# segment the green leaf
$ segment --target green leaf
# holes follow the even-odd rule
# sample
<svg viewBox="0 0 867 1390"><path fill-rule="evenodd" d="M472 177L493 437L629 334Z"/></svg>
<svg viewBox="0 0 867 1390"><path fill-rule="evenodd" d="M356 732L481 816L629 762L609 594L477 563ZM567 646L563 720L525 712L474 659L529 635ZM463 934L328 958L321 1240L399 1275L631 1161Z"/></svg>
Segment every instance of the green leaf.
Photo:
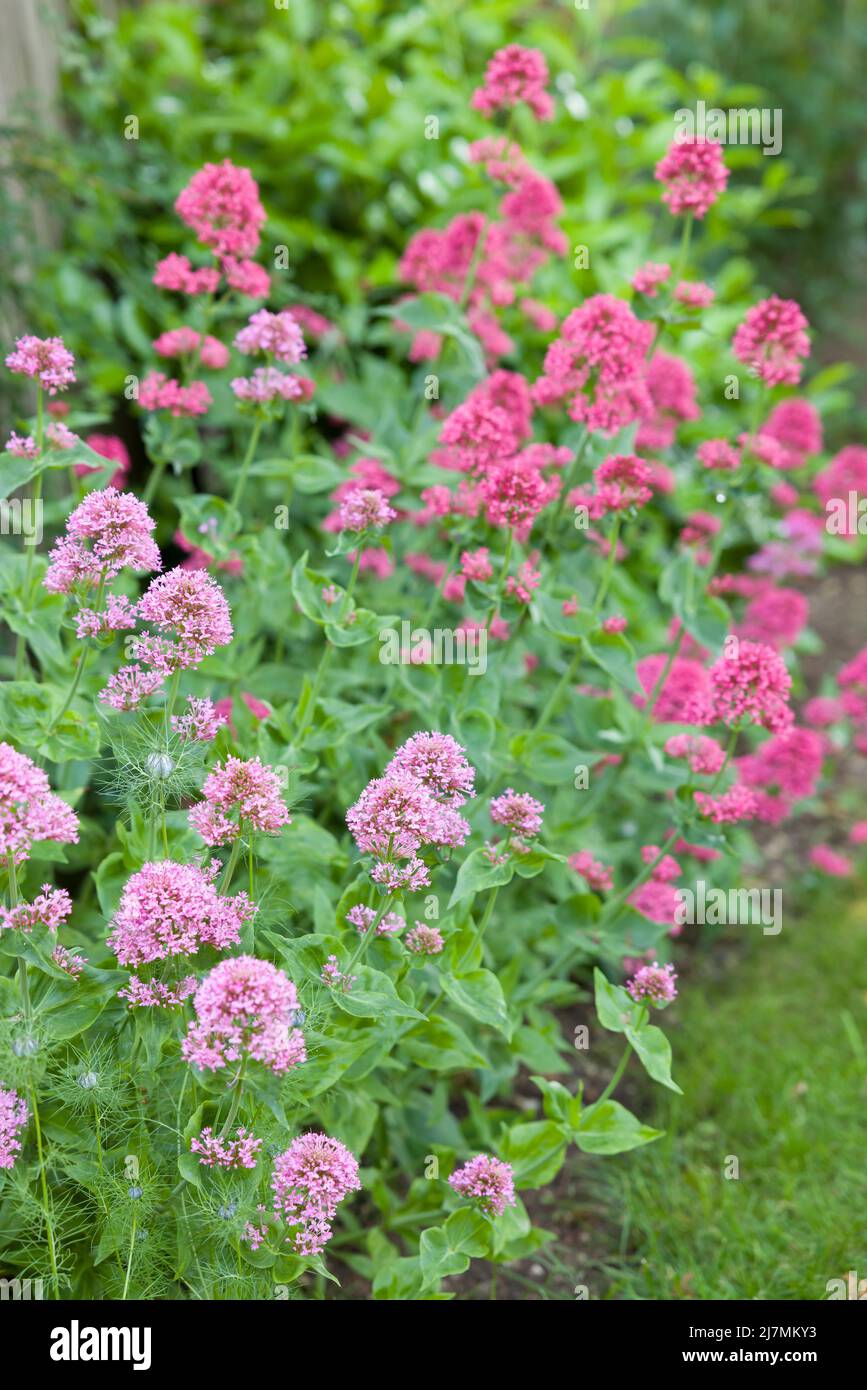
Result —
<svg viewBox="0 0 867 1390"><path fill-rule="evenodd" d="M614 1154L627 1151L651 1142L661 1136L662 1131L655 1130L639 1121L635 1116L616 1101L606 1100L584 1108L578 1125L573 1131L573 1138L578 1147L586 1152L600 1154Z"/></svg>
<svg viewBox="0 0 867 1390"><path fill-rule="evenodd" d="M449 909L480 891L509 883L513 877L514 869L512 861L499 865L493 865L487 857L482 847L471 852L460 866L454 888L448 905Z"/></svg>
<svg viewBox="0 0 867 1390"><path fill-rule="evenodd" d="M480 1023L489 1025L502 1033L509 1039L512 1031L508 1016L502 988L496 976L486 969L479 969L456 977L442 973L441 984L447 996L457 1007Z"/></svg>
<svg viewBox="0 0 867 1390"><path fill-rule="evenodd" d="M421 1233L419 1251L422 1274L426 1286L449 1276L462 1273L468 1268L471 1257L480 1257L488 1252L490 1226L482 1214L469 1208L454 1212L442 1227L428 1228Z"/></svg>
<svg viewBox="0 0 867 1390"><path fill-rule="evenodd" d="M561 1126L553 1121L545 1120L518 1124L509 1131L502 1147L502 1158L512 1164L515 1170L515 1185L520 1188L536 1188L546 1185L556 1176L563 1164L567 1146Z"/></svg>
<svg viewBox="0 0 867 1390"><path fill-rule="evenodd" d="M332 996L336 1005L346 1013L363 1018L380 1018L386 1016L422 1020L425 1016L399 998L391 977L368 966L360 966L353 973L357 973L357 980L348 992L334 990Z"/></svg>

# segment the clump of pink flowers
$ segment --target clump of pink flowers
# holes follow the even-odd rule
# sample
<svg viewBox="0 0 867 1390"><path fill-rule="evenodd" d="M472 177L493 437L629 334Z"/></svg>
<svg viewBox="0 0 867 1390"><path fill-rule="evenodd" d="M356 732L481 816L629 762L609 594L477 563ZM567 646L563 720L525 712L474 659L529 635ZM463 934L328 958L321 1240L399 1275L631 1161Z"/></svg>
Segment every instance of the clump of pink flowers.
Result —
<svg viewBox="0 0 867 1390"><path fill-rule="evenodd" d="M238 942L243 925L255 915L256 907L244 893L231 897L221 896L213 884L220 866L214 861L204 870L167 859L144 864L125 884L107 943L122 965L134 967L175 956L192 956L205 944L221 951Z"/></svg>
<svg viewBox="0 0 867 1390"><path fill-rule="evenodd" d="M815 845L809 852L809 862L828 876L845 878L851 876L853 869L852 863L847 857L836 852L826 845Z"/></svg>
<svg viewBox="0 0 867 1390"><path fill-rule="evenodd" d="M425 923L417 920L413 928L408 930L404 938L404 944L412 953L420 955L435 955L441 953L444 948L444 940L440 930Z"/></svg>
<svg viewBox="0 0 867 1390"><path fill-rule="evenodd" d="M511 1165L490 1155L480 1154L454 1171L449 1179L449 1184L458 1194L474 1201L486 1214L494 1216L502 1215L508 1207L516 1205L513 1170Z"/></svg>
<svg viewBox="0 0 867 1390"><path fill-rule="evenodd" d="M291 312L287 310L275 313L262 309L252 315L247 325L237 333L234 342L236 347L242 352L249 355L260 353L286 364L298 364L306 355L306 347L301 329Z"/></svg>
<svg viewBox="0 0 867 1390"><path fill-rule="evenodd" d="M49 592L68 593L75 586L87 586L110 581L125 567L140 571L154 571L162 568L160 553L152 534L156 526L145 504L131 493L122 493L110 487L90 492L67 519L65 536L57 541L49 556L49 565L43 583Z"/></svg>
<svg viewBox="0 0 867 1390"><path fill-rule="evenodd" d="M661 966L655 960L653 963L641 966L626 986L628 992L636 1002L648 1002L661 1008L673 1001L677 994L676 982L677 976L671 963Z"/></svg>
<svg viewBox="0 0 867 1390"><path fill-rule="evenodd" d="M199 1161L201 1165L212 1168L217 1167L229 1170L245 1169L249 1170L256 1169L257 1155L263 1141L255 1137L243 1127L238 1128L234 1139L224 1138L219 1135L214 1135L211 1126L205 1126L199 1136L191 1138L190 1151L199 1155Z"/></svg>
<svg viewBox="0 0 867 1390"><path fill-rule="evenodd" d="M584 878L590 888L596 891L610 891L613 887L613 872L612 868L595 859L589 851L581 850L569 856L567 861L570 868Z"/></svg>
<svg viewBox="0 0 867 1390"><path fill-rule="evenodd" d="M645 383L645 358L653 338L653 326L639 320L624 302L611 295L595 295L570 313L561 326L560 335L548 348L544 363L544 374L533 387L533 397L538 404L547 405L566 398L568 414L574 420L584 422L589 430L611 435L650 409L650 400Z"/></svg>
<svg viewBox="0 0 867 1390"><path fill-rule="evenodd" d="M234 166L227 158L222 164L207 164L195 174L176 199L175 209L182 221L194 231L198 239L221 257L248 257L256 250L266 215L260 200L258 186L247 168Z"/></svg>
<svg viewBox="0 0 867 1390"><path fill-rule="evenodd" d="M374 488L359 488L347 493L340 502L339 513L339 525L341 530L359 533L371 530L380 530L396 518L397 513L390 505L382 492Z"/></svg>
<svg viewBox="0 0 867 1390"><path fill-rule="evenodd" d="M13 1167L22 1145L18 1137L27 1122L29 1113L26 1103L14 1090L0 1088L0 1169L9 1169Z"/></svg>
<svg viewBox="0 0 867 1390"><path fill-rule="evenodd" d="M50 396L64 390L75 381L74 358L59 336L41 339L33 335L26 335L17 339L14 350L6 357L5 364L13 373L27 376L36 380Z"/></svg>
<svg viewBox="0 0 867 1390"><path fill-rule="evenodd" d="M554 109L552 99L545 89L548 81L548 71L545 59L539 50L526 48L512 43L497 51L488 62L483 86L475 91L470 105L490 118L497 110L512 108L520 102L526 104L538 120L545 121L552 119Z"/></svg>
<svg viewBox="0 0 867 1390"><path fill-rule="evenodd" d="M701 775L713 775L720 772L725 763L725 753L716 741L703 735L677 734L668 739L664 745L666 753L675 758L682 758L687 761L691 772Z"/></svg>
<svg viewBox="0 0 867 1390"><path fill-rule="evenodd" d="M313 1256L322 1251L332 1235L331 1225L339 1205L350 1192L361 1189L358 1160L339 1140L311 1131L297 1137L274 1161L272 1184L274 1209L289 1230L285 1240L298 1255Z"/></svg>
<svg viewBox="0 0 867 1390"><path fill-rule="evenodd" d="M47 775L25 755L18 752L8 743L0 742L0 857L18 864L29 858L33 842L48 840L64 843L77 843L79 835L79 821L71 807L50 789Z"/></svg>
<svg viewBox="0 0 867 1390"><path fill-rule="evenodd" d="M229 607L221 588L204 570L192 570L176 567L152 581L138 605L138 617L156 630L155 634L144 634L134 644L134 656L164 674L197 665L219 647L227 645L231 641L233 632Z"/></svg>
<svg viewBox="0 0 867 1390"><path fill-rule="evenodd" d="M29 903L21 903L11 908L0 906L0 928L18 930L30 935L35 928L43 928L56 933L61 923L68 918L72 910L72 901L68 892L64 889L57 889L48 884L44 884L40 893Z"/></svg>
<svg viewBox="0 0 867 1390"><path fill-rule="evenodd" d="M202 1070L217 1070L246 1059L260 1062L276 1074L281 1074L307 1060L304 1036L295 1022L299 1015L297 991L292 981L272 963L242 954L221 962L209 972L197 989L194 1000L196 1018L189 1027L181 1048L185 1059Z"/></svg>
<svg viewBox="0 0 867 1390"><path fill-rule="evenodd" d="M793 715L788 703L791 687L791 677L782 659L774 649L766 644L739 639L731 652L726 652L709 670L710 687L704 723L721 722L731 727L753 722L775 733L783 732L792 725Z"/></svg>
<svg viewBox="0 0 867 1390"><path fill-rule="evenodd" d="M729 176L720 145L700 137L689 137L675 140L655 168L655 178L664 185L662 199L674 215L690 214L701 220L725 190Z"/></svg>
<svg viewBox="0 0 867 1390"><path fill-rule="evenodd" d="M218 764L209 774L202 789L204 799L189 811L189 821L209 846L220 846L236 840L244 833L257 832L277 834L282 827L292 822L282 798L280 782L275 772L257 758L242 760L229 755L224 764Z"/></svg>
<svg viewBox="0 0 867 1390"><path fill-rule="evenodd" d="M187 712L181 715L171 715L171 727L182 741L208 742L213 740L221 727L227 723L226 715L218 710L210 698L187 697Z"/></svg>
<svg viewBox="0 0 867 1390"><path fill-rule="evenodd" d="M769 387L783 384L796 385L801 379L801 360L809 356L810 344L806 331L809 325L797 302L772 296L751 308L735 333L732 343L733 354L745 364Z"/></svg>

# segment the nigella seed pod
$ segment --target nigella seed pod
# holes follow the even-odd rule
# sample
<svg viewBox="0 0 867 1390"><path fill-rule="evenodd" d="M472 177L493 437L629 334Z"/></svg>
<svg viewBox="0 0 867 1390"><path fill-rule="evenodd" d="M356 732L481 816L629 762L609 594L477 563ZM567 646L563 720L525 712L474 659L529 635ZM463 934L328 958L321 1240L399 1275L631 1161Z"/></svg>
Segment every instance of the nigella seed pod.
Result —
<svg viewBox="0 0 867 1390"><path fill-rule="evenodd" d="M140 1199L143 1195L143 1188L139 1186L133 1186L128 1189L128 1195L131 1199L136 1200Z"/></svg>
<svg viewBox="0 0 867 1390"><path fill-rule="evenodd" d="M146 758L146 766L149 773L154 777L160 779L167 779L174 770L175 765L171 757L166 753L153 752Z"/></svg>
<svg viewBox="0 0 867 1390"><path fill-rule="evenodd" d="M299 1027L303 1026L306 1020L306 1012L301 1009L294 1009L288 1016L287 1022L290 1027Z"/></svg>
<svg viewBox="0 0 867 1390"><path fill-rule="evenodd" d="M35 1056L39 1050L39 1043L37 1039L31 1036L24 1037L15 1039L13 1043L13 1052L17 1057L26 1058Z"/></svg>
<svg viewBox="0 0 867 1390"><path fill-rule="evenodd" d="M99 1081L98 1073L94 1071L88 1071L80 1074L76 1079L77 1083L81 1088L86 1090L93 1089L98 1085Z"/></svg>
<svg viewBox="0 0 867 1390"><path fill-rule="evenodd" d="M238 1202L233 1200L219 1207L218 1212L219 1217L224 1220L230 1220L236 1215L238 1208Z"/></svg>

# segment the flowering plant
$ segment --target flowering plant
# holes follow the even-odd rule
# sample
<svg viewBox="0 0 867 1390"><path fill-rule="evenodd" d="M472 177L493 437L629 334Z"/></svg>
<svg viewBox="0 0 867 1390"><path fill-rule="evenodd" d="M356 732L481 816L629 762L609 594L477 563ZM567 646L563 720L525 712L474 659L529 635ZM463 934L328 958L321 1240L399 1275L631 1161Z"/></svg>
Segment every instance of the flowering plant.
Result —
<svg viewBox="0 0 867 1390"><path fill-rule="evenodd" d="M174 204L182 246L150 267L163 321L132 377L133 460L119 436L77 433L87 366L57 334L10 343L5 366L32 388L1 465L4 497L45 501L55 534L47 554L9 555L0 602L12 638L0 701L0 858L5 896L0 924L0 1196L11 1266L49 1272L52 1296L267 1297L289 1286L319 1297L326 1280L357 1281L377 1299L438 1299L475 1259L507 1267L547 1246L535 1192L555 1179L570 1152L616 1155L659 1136L614 1094L632 1057L653 1081L679 1095L667 1036L653 1019L676 998L680 891L706 870L722 888L737 883L755 847L748 826L776 825L821 795L845 746L867 751L867 648L815 699L805 700L797 653L809 646L807 598L790 581L863 550L856 527L832 540L826 510L842 489L867 494L867 453L853 444L823 459L822 392L803 384L812 341L800 306L771 294L749 304L699 278L703 227L737 182L718 144L673 141L645 176L661 185L660 240L576 290L563 199L549 174L544 134L557 106L545 56L513 43L494 53L468 105L477 137L468 147L461 209L407 238L390 298L355 329L349 311L330 320L282 284L263 247L269 213L253 169L226 159L191 171ZM810 857L816 873L847 875L838 819ZM568 1040L559 1008L593 980L594 1013ZM603 1085L585 1057L610 1031L625 1047Z"/></svg>

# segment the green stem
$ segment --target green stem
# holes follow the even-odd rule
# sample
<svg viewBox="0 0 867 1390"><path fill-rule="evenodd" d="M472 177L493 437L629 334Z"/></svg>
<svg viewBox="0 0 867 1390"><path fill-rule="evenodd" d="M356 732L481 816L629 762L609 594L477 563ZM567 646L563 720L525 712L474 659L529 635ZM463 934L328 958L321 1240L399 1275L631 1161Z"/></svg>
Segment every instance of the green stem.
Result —
<svg viewBox="0 0 867 1390"><path fill-rule="evenodd" d="M602 608L613 578L613 574L617 561L617 553L621 524L621 516L617 513L609 537L609 551L606 564L597 592L591 612L592 617L597 617Z"/></svg>
<svg viewBox="0 0 867 1390"><path fill-rule="evenodd" d="M582 640L577 646L573 656L548 700L535 727L535 733L542 731L548 724L566 687L573 678L584 653L584 645Z"/></svg>
<svg viewBox="0 0 867 1390"><path fill-rule="evenodd" d="M350 976L353 968L365 952L368 944L375 932L391 902L393 896L390 894L385 896L375 916L364 933L343 974Z"/></svg>
<svg viewBox="0 0 867 1390"><path fill-rule="evenodd" d="M27 547L27 556L23 594L24 605L29 615L33 600L32 585L32 576L35 546L31 545ZM40 383L37 392L37 413L36 436L37 456L40 461L44 448L44 393ZM26 637L22 634L18 634L16 642L16 680L23 679L26 657ZM43 476L40 471L33 481L33 502L38 505L42 494Z"/></svg>
<svg viewBox="0 0 867 1390"><path fill-rule="evenodd" d="M225 1139L229 1133L239 1111L243 1096L244 1064L243 1061L234 1082L235 1091L227 1118L220 1134L220 1139Z"/></svg>
<svg viewBox="0 0 867 1390"><path fill-rule="evenodd" d="M606 1088L595 1103L599 1106L606 1101L613 1093L623 1076L631 1056L632 1050L631 1044L627 1044L616 1069Z"/></svg>
<svg viewBox="0 0 867 1390"><path fill-rule="evenodd" d="M156 460L153 464L142 495L142 499L145 505L149 505L153 498L168 462L168 458L164 457Z"/></svg>
<svg viewBox="0 0 867 1390"><path fill-rule="evenodd" d="M122 1296L122 1301L126 1300L128 1292L132 1266L136 1233L137 1221L137 1217L134 1209L133 1214L131 1236L123 1291Z"/></svg>
<svg viewBox="0 0 867 1390"><path fill-rule="evenodd" d="M236 484L231 497L230 506L234 509L238 509L246 484L248 474L263 425L263 420L257 417L252 431L248 446Z"/></svg>
<svg viewBox="0 0 867 1390"><path fill-rule="evenodd" d="M41 1196L53 1282L54 1298L59 1300L59 1286L57 1260L47 1182L40 1120L35 1087L31 1084L29 1088L36 1140L41 1184Z"/></svg>
<svg viewBox="0 0 867 1390"><path fill-rule="evenodd" d="M550 543L560 519L569 493L574 483L577 471L590 438L589 432L585 429L584 433L578 445L574 457L567 470L556 506L550 516L546 532L546 543Z"/></svg>
<svg viewBox="0 0 867 1390"><path fill-rule="evenodd" d="M220 893L224 894L228 891L238 860L241 850L242 844L240 830L239 826L239 833L233 844L232 850L224 872L220 887Z"/></svg>
<svg viewBox="0 0 867 1390"><path fill-rule="evenodd" d="M690 247L694 217L691 212L686 215L682 232L680 247L673 280L674 288L682 280L686 267Z"/></svg>
<svg viewBox="0 0 867 1390"><path fill-rule="evenodd" d="M356 548L350 579L342 600L337 620L341 623L345 620L357 582L361 560L362 548L360 544Z"/></svg>
<svg viewBox="0 0 867 1390"><path fill-rule="evenodd" d="M514 539L513 527L509 527L505 552L503 561L498 578L495 598L485 622L485 630L489 628L495 616L498 615L502 599L505 582L509 571Z"/></svg>

